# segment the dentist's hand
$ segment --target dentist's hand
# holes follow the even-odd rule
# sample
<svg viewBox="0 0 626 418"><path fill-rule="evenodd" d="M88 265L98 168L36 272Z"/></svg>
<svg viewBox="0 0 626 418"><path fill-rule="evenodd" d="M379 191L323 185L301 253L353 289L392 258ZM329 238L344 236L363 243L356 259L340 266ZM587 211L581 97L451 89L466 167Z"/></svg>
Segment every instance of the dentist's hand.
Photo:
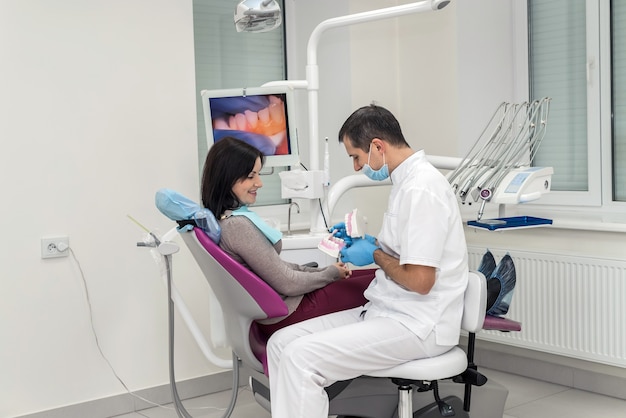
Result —
<svg viewBox="0 0 626 418"><path fill-rule="evenodd" d="M348 235L347 232L345 222L340 222L329 228L329 232L333 233L333 236L339 238L350 241L354 239ZM372 244L376 244L376 237L367 234L366 233L364 238L371 242Z"/></svg>
<svg viewBox="0 0 626 418"><path fill-rule="evenodd" d="M373 236L366 234L365 235L364 239L368 241L372 244L377 245L377 238Z"/></svg>
<svg viewBox="0 0 626 418"><path fill-rule="evenodd" d="M345 242L347 246L351 245L352 241L352 239L347 233L346 229L345 222L340 222L331 227L329 230L333 235L335 237L341 239Z"/></svg>
<svg viewBox="0 0 626 418"><path fill-rule="evenodd" d="M336 224L329 228L329 232L333 232L335 237L343 238L343 236L347 235L345 222L340 222Z"/></svg>
<svg viewBox="0 0 626 418"><path fill-rule="evenodd" d="M340 258L343 262L352 264L356 266L365 266L374 263L374 251L380 247L368 239L362 239L354 239L349 247L344 247L340 253Z"/></svg>

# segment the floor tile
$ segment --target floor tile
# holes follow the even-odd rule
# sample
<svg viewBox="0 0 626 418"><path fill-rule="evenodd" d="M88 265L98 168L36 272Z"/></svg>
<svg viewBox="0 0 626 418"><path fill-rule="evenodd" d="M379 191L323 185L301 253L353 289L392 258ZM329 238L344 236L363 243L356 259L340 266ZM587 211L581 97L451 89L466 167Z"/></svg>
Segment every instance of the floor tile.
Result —
<svg viewBox="0 0 626 418"><path fill-rule="evenodd" d="M506 402L503 418L551 418L556 417L579 418L626 418L626 400L604 396L532 379L512 374L481 368L480 371L490 378L506 387L509 392ZM184 406L194 418L221 418L230 401L230 391L226 391L183 401ZM238 393L238 399L231 418L271 418L270 414L255 401L249 388L243 386ZM117 418L179 418L170 404L164 407L156 407L116 417Z"/></svg>
<svg viewBox="0 0 626 418"><path fill-rule="evenodd" d="M506 414L510 415L517 418L543 418L556 417L581 418L626 418L626 401L620 399L608 397L588 392L572 389L570 389L559 393L542 397L531 402L506 410Z"/></svg>
<svg viewBox="0 0 626 418"><path fill-rule="evenodd" d="M191 399L184 400L183 405L187 412L195 418L221 418L230 403L231 397L231 391L226 391L218 393ZM270 414L259 405L255 401L250 390L243 386L239 391L236 403L231 418L270 418ZM114 418L179 418L171 403L160 407L156 407L116 417Z"/></svg>
<svg viewBox="0 0 626 418"><path fill-rule="evenodd" d="M483 369L480 371L490 378L493 379L507 388L509 392L505 405L505 411L517 406L522 405L547 396L565 391L569 388L562 386L550 383L531 379L521 376L509 374L493 370Z"/></svg>

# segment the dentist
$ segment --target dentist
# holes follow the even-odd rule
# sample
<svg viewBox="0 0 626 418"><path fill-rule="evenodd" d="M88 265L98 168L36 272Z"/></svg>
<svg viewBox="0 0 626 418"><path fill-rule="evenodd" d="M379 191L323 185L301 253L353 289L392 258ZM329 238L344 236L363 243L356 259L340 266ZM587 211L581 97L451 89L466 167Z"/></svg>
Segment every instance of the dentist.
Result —
<svg viewBox="0 0 626 418"><path fill-rule="evenodd" d="M392 184L387 209L378 238L355 239L341 254L341 261L360 266L376 263L378 267L374 279L364 293L367 303L363 306L311 319L277 331L268 341L268 355L272 418L328 417L329 402L324 388L336 382L350 379L416 359L440 355L458 344L463 306L463 297L468 278L467 248L457 201L446 178L427 161L424 150L414 151L405 140L399 124L393 114L383 107L371 105L356 110L346 121L339 132L339 138L353 162L355 171L361 171L373 180L383 180L390 176Z"/></svg>

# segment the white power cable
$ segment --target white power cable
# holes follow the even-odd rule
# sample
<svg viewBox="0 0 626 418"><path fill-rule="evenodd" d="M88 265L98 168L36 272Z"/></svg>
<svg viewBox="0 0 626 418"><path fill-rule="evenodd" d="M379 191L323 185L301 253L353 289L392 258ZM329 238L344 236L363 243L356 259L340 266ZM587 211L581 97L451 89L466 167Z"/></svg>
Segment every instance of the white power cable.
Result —
<svg viewBox="0 0 626 418"><path fill-rule="evenodd" d="M70 253L79 271L85 294L87 304L91 330L99 353L106 363L114 376L127 392L130 395L153 406L169 410L173 410L174 408L170 407L154 402L139 395L130 390L128 387L118 374L113 366L102 350L97 333L95 328L91 300L85 276L81 265L72 248L68 247ZM219 411L225 411L227 408L209 407L197 407L192 409L204 410L209 409ZM147 417L135 409L134 412Z"/></svg>

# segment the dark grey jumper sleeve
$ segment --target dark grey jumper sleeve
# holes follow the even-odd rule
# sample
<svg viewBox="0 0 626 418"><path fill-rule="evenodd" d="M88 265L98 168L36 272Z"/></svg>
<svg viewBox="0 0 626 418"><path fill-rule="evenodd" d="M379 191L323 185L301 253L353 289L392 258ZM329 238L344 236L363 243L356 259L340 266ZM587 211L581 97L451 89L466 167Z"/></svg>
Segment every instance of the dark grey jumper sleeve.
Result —
<svg viewBox="0 0 626 418"><path fill-rule="evenodd" d="M232 216L220 221L222 232L220 246L234 258L253 271L279 293L285 296L299 296L322 287L340 278L338 269L333 265L322 268L310 268L287 262L281 259L279 253L282 246L281 241L274 246L256 226L247 218L243 216Z"/></svg>

